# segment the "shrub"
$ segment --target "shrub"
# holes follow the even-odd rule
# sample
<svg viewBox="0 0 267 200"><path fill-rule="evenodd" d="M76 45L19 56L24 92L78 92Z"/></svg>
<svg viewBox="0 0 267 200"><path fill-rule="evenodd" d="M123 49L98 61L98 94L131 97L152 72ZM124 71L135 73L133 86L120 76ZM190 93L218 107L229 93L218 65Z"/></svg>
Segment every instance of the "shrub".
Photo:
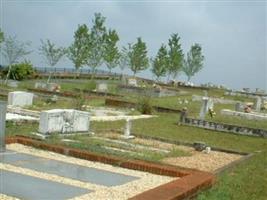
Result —
<svg viewBox="0 0 267 200"><path fill-rule="evenodd" d="M33 65L29 62L31 61L24 61L24 62L17 64L12 65L11 69L10 78L10 79L17 80L22 80L26 79L31 78L35 75L35 70L33 69ZM8 72L8 68L7 68L5 69L4 69L3 73L5 76Z"/></svg>
<svg viewBox="0 0 267 200"><path fill-rule="evenodd" d="M74 109L80 110L84 110L85 108L83 107L86 101L86 98L83 92L80 90L80 91L76 98L74 98L73 103Z"/></svg>
<svg viewBox="0 0 267 200"><path fill-rule="evenodd" d="M143 96L145 97L141 97L138 101L137 105L137 109L140 113L141 111L141 114L152 114L153 108L151 100L152 99L148 96Z"/></svg>

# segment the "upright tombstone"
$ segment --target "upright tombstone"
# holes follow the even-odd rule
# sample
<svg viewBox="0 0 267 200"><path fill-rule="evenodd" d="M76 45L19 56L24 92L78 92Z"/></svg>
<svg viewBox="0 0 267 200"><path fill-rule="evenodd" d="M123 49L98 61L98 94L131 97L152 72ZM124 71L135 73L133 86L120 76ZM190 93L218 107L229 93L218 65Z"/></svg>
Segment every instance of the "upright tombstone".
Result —
<svg viewBox="0 0 267 200"><path fill-rule="evenodd" d="M31 93L26 92L22 91L16 91L12 92L9 92L8 95L8 105L19 106L31 106L33 102L33 96L35 96Z"/></svg>
<svg viewBox="0 0 267 200"><path fill-rule="evenodd" d="M235 105L235 111L240 112L242 112L244 110L240 102L237 102Z"/></svg>
<svg viewBox="0 0 267 200"><path fill-rule="evenodd" d="M132 135L131 134L131 129L132 123L130 119L128 117L126 120L126 125L125 126L123 138L127 139L131 139L135 137Z"/></svg>
<svg viewBox="0 0 267 200"><path fill-rule="evenodd" d="M260 112L261 108L262 101L261 97L257 96L256 99L255 110L258 112Z"/></svg>
<svg viewBox="0 0 267 200"><path fill-rule="evenodd" d="M6 116L6 112L7 106L6 102L2 101L0 101L0 152L5 152L5 130Z"/></svg>
<svg viewBox="0 0 267 200"><path fill-rule="evenodd" d="M107 92L108 88L107 84L105 83L98 83L97 86L97 91L100 92Z"/></svg>
<svg viewBox="0 0 267 200"><path fill-rule="evenodd" d="M135 78L129 78L128 81L128 85L130 86L137 87L138 86L137 81Z"/></svg>
<svg viewBox="0 0 267 200"><path fill-rule="evenodd" d="M202 100L202 106L200 111L199 118L202 120L204 120L207 112L208 112L209 109L213 109L213 102L210 98L206 97L203 97Z"/></svg>
<svg viewBox="0 0 267 200"><path fill-rule="evenodd" d="M202 92L204 93L204 97L208 97L208 92L209 91L205 90Z"/></svg>

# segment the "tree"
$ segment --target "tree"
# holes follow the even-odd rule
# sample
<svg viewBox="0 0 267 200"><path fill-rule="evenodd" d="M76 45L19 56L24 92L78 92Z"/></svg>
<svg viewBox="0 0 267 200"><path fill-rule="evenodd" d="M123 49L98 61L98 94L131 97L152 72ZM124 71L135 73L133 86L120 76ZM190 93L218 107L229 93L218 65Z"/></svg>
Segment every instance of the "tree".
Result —
<svg viewBox="0 0 267 200"><path fill-rule="evenodd" d="M129 54L129 50L131 46L131 44L128 44L128 47L122 47L122 49L120 53L119 67L120 67L122 75L123 75L123 72L125 68L130 66Z"/></svg>
<svg viewBox="0 0 267 200"><path fill-rule="evenodd" d="M92 78L94 75L97 67L101 66L103 64L103 60L105 47L105 41L106 29L104 25L105 19L100 13L95 13L95 18L93 21L93 27L91 30L90 38L89 42L91 47L89 54L87 57L87 59L86 64L92 68Z"/></svg>
<svg viewBox="0 0 267 200"><path fill-rule="evenodd" d="M184 62L183 68L183 72L185 73L188 78L187 80L190 81L191 77L193 76L203 68L203 65L204 57L202 54L202 49L200 45L199 44L195 44L193 45L192 45L190 50L187 54L187 58Z"/></svg>
<svg viewBox="0 0 267 200"><path fill-rule="evenodd" d="M167 49L165 45L162 45L158 51L158 52L155 58L153 59L152 60L152 73L157 77L157 81L158 81L160 77L165 76L166 72L167 72L169 60L168 53Z"/></svg>
<svg viewBox="0 0 267 200"><path fill-rule="evenodd" d="M82 66L86 65L87 57L89 54L90 48L90 44L89 40L90 38L89 31L88 27L84 24L83 25L79 25L74 35L74 41L68 49L68 55L67 53L68 58L72 61L75 67L76 71L78 71Z"/></svg>
<svg viewBox="0 0 267 200"><path fill-rule="evenodd" d="M27 55L31 53L32 52L27 50L27 49L30 45L30 43L28 42L19 42L14 35L14 37L8 36L10 37L5 38L2 49L2 53L5 59L8 64L8 70L5 82L5 84L7 84L11 71L12 65L16 63L22 58Z"/></svg>
<svg viewBox="0 0 267 200"><path fill-rule="evenodd" d="M39 49L41 56L42 54L44 58L46 62L46 63L52 67L54 67L59 61L66 53L66 49L62 47L56 47L56 45L49 40L48 39L45 41L41 40L41 45ZM50 73L48 78L47 83L49 83L51 78L51 73Z"/></svg>
<svg viewBox="0 0 267 200"><path fill-rule="evenodd" d="M0 45L4 40L4 34L1 30L0 28Z"/></svg>
<svg viewBox="0 0 267 200"><path fill-rule="evenodd" d="M184 56L182 51L180 41L179 43L180 37L178 37L178 34L172 34L170 39L169 40L168 44L169 46L169 53L168 51L169 58L168 73L169 77L171 75L174 77L172 78L176 78L178 74L182 69L183 63L183 58Z"/></svg>
<svg viewBox="0 0 267 200"><path fill-rule="evenodd" d="M119 40L119 37L115 30L109 30L105 37L104 55L104 61L106 65L110 72L114 68L118 65L119 65L120 59L120 53L118 48L116 45Z"/></svg>
<svg viewBox="0 0 267 200"><path fill-rule="evenodd" d="M149 66L149 60L147 56L147 50L145 42L144 43L140 37L138 39L137 37L137 42L133 45L129 45L129 51L128 56L129 54L130 69L133 71L134 77L138 71L141 71L147 69Z"/></svg>

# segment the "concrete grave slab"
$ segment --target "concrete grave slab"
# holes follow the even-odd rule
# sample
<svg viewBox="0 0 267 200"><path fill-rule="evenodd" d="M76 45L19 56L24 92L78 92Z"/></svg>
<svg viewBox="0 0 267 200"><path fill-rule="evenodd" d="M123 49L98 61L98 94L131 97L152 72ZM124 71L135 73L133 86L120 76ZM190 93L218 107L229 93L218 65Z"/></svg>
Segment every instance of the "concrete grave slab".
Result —
<svg viewBox="0 0 267 200"><path fill-rule="evenodd" d="M86 194L93 191L86 189L55 182L42 179L9 171L5 170L0 170L0 176L1 182L0 193L10 196L16 197L20 199L35 200L42 200L46 199L53 200L62 200L72 198Z"/></svg>
<svg viewBox="0 0 267 200"><path fill-rule="evenodd" d="M130 176L99 169L86 167L82 166L55 160L44 158L22 153L14 153L12 154L0 154L0 159L2 163L14 165L20 167L26 168L37 171L51 174L55 174L60 176L77 180L84 182L89 182L94 184L103 185L108 187L121 185L137 179L139 177Z"/></svg>

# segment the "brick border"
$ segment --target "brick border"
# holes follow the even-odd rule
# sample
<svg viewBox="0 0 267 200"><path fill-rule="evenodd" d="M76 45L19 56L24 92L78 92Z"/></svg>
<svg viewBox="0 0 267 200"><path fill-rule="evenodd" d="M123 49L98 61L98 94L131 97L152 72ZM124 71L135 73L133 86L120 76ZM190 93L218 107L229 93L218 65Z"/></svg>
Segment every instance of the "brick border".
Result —
<svg viewBox="0 0 267 200"><path fill-rule="evenodd" d="M113 156L108 156L68 147L61 145L53 145L45 143L40 140L29 138L25 136L16 136L12 137L6 137L6 144L17 143L45 150L51 151L65 155L87 160L100 162L107 164L116 165L120 167L136 170L148 172L155 174L176 177L180 178L170 182L149 190L130 198L130 200L181 200L196 195L200 190L208 188L212 186L215 182L215 176L210 173L197 170L183 168L167 165L152 163L144 161L136 160L127 160Z"/></svg>

